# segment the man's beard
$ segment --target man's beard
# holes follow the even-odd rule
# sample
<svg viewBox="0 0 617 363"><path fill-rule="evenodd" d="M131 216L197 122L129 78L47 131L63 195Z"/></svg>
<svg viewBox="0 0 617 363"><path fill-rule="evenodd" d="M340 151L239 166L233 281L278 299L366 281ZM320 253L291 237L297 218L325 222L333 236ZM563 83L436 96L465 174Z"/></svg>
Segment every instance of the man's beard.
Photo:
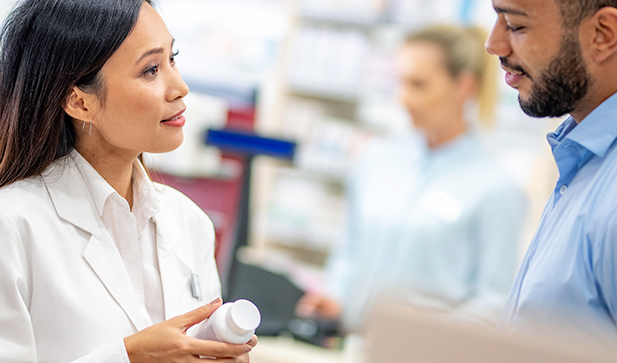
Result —
<svg viewBox="0 0 617 363"><path fill-rule="evenodd" d="M559 52L546 69L539 76L535 82L521 66L509 64L507 58L501 57L502 64L508 68L521 72L533 81L529 99L524 100L519 96L519 103L523 111L531 117L557 117L562 116L575 110L581 100L586 96L590 84L590 80L578 40L574 34L566 34L562 41Z"/></svg>

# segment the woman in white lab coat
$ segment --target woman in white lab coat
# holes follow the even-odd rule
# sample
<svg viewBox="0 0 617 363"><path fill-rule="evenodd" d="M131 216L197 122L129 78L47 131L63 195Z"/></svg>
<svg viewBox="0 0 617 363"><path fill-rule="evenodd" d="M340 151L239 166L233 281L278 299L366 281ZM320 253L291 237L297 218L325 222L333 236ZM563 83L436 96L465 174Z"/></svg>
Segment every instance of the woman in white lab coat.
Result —
<svg viewBox="0 0 617 363"><path fill-rule="evenodd" d="M149 0L24 0L11 12L3 29L0 58L0 362L194 362L201 356L217 358L217 362L249 362L248 352L256 343L256 336L244 346L197 340L186 335L187 329L205 319L220 305L220 284L214 260L214 229L209 219L195 204L173 189L152 182L140 160L142 152L167 152L181 145L184 107L183 98L189 91L175 66L174 40Z"/></svg>
<svg viewBox="0 0 617 363"><path fill-rule="evenodd" d="M490 120L495 93L494 63L484 51L485 36L480 29L451 26L433 26L411 35L401 48L398 59L401 99L411 116L416 131L413 136L397 137L375 141L365 150L350 175L347 189L349 206L346 237L333 253L329 261L323 291L308 293L299 303L298 312L303 315L315 314L343 321L345 328L352 331L363 327L367 308L388 298L400 300L415 308L439 312L448 316L483 324L493 324L502 308L515 272L518 242L524 219L525 196L483 144L469 115L471 100L478 99L481 119Z"/></svg>

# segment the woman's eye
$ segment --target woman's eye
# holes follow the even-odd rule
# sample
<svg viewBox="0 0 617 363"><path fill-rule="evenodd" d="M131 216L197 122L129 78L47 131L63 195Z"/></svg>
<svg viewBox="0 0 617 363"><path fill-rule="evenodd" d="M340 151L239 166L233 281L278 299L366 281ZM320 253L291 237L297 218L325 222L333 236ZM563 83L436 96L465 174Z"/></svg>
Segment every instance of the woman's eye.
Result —
<svg viewBox="0 0 617 363"><path fill-rule="evenodd" d="M178 55L179 54L179 50L175 50L177 51L173 52L170 58L170 63L175 63L175 59Z"/></svg>
<svg viewBox="0 0 617 363"><path fill-rule="evenodd" d="M151 75L153 76L157 74L159 70L159 65L154 65L152 66L147 68L144 72L145 75Z"/></svg>
<svg viewBox="0 0 617 363"><path fill-rule="evenodd" d="M418 90L425 88L426 84L424 81L416 80L409 80L407 83L409 88L415 89Z"/></svg>

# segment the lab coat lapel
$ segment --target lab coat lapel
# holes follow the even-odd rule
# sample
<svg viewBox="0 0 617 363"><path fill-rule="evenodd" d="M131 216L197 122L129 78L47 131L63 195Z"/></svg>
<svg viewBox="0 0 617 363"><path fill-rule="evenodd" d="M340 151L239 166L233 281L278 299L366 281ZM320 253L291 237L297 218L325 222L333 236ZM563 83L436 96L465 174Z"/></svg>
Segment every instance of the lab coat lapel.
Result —
<svg viewBox="0 0 617 363"><path fill-rule="evenodd" d="M83 255L86 260L104 284L110 293L119 304L128 316L138 331L152 325L152 321L145 308L138 303L126 269L122 260L112 239L102 234L92 236L85 249Z"/></svg>
<svg viewBox="0 0 617 363"><path fill-rule="evenodd" d="M193 270L190 262L190 251L182 251L182 246L190 245L178 243L182 234L167 208L161 203L161 209L153 219L156 226L157 240L157 249L161 280L164 298L165 315L166 319L170 318L177 315L179 303L184 291L187 287Z"/></svg>
<svg viewBox="0 0 617 363"><path fill-rule="evenodd" d="M60 218L91 234L83 252L83 257L92 268L110 293L125 312L138 331L153 324L144 307L139 305L136 298L127 272L121 257L113 240L97 216L96 208L88 191L83 183L81 173L74 167L66 167L64 163L61 168L50 168L43 176L52 201ZM69 165L73 166L72 160L68 160Z"/></svg>

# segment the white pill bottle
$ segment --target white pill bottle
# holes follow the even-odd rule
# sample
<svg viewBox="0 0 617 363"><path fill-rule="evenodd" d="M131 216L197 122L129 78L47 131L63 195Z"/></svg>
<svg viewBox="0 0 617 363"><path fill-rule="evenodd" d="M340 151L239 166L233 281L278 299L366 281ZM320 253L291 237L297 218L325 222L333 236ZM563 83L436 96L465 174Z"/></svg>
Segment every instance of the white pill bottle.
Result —
<svg viewBox="0 0 617 363"><path fill-rule="evenodd" d="M214 311L210 317L197 325L191 335L197 339L218 341L233 344L245 344L250 340L261 321L260 313L257 307L250 301L244 299L240 299L234 302L227 302Z"/></svg>

